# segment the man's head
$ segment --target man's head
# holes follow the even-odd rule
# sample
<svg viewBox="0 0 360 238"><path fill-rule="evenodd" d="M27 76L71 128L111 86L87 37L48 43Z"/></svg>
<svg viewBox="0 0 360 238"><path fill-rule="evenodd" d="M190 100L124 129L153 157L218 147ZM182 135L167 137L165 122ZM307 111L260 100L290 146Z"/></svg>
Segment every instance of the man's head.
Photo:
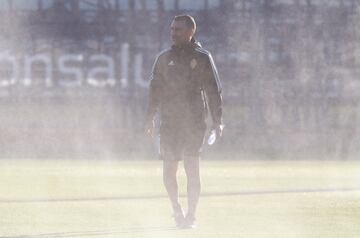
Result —
<svg viewBox="0 0 360 238"><path fill-rule="evenodd" d="M194 18L188 15L178 15L180 16L175 16L174 20L172 21L171 28L171 37L174 44L175 45L180 45L185 44L191 41L192 38L195 33L196 29L196 24Z"/></svg>

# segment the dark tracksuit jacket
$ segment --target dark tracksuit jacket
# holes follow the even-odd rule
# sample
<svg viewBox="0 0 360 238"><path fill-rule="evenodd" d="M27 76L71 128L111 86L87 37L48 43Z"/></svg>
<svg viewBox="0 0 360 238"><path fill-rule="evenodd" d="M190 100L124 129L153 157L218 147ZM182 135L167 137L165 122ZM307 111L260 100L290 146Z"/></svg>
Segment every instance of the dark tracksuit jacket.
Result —
<svg viewBox="0 0 360 238"><path fill-rule="evenodd" d="M207 113L207 107L210 111L211 115L214 124L222 124L222 107L221 86L217 70L211 54L207 51L201 48L200 44L193 40L190 44L180 47L173 46L169 49L162 52L156 58L151 75L149 101L148 110L148 119L151 120L158 111L160 115L161 126L180 126L194 128L205 125L205 121Z"/></svg>

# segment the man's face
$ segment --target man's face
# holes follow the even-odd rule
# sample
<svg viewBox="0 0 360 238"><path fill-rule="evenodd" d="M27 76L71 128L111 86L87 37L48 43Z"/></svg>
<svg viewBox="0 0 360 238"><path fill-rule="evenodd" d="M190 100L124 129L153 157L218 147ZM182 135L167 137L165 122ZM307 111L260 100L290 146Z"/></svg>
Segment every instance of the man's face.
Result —
<svg viewBox="0 0 360 238"><path fill-rule="evenodd" d="M185 43L190 42L191 39L193 35L193 29L187 27L185 21L176 21L174 20L171 25L171 38L175 46L176 45L180 45Z"/></svg>

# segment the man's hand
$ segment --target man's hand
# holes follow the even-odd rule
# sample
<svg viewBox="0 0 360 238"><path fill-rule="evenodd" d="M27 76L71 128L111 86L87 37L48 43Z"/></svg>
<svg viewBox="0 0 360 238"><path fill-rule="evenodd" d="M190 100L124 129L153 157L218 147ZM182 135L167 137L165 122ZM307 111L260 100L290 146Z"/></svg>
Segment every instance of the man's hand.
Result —
<svg viewBox="0 0 360 238"><path fill-rule="evenodd" d="M213 130L217 131L216 132L216 136L218 137L221 137L223 132L223 130L225 126L222 124L218 124L220 125L215 125L213 126Z"/></svg>
<svg viewBox="0 0 360 238"><path fill-rule="evenodd" d="M153 138L155 137L155 124L154 120L151 120L147 121L146 125L145 132Z"/></svg>

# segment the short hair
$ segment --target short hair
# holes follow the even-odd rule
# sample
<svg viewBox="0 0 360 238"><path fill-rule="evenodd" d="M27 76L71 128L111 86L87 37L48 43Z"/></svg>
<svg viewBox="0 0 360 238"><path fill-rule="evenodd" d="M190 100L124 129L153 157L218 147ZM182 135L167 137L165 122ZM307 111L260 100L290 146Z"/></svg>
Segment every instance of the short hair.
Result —
<svg viewBox="0 0 360 238"><path fill-rule="evenodd" d="M196 23L193 17L189 15L178 15L174 17L174 21L185 21L186 26L194 30L195 33L196 29Z"/></svg>

